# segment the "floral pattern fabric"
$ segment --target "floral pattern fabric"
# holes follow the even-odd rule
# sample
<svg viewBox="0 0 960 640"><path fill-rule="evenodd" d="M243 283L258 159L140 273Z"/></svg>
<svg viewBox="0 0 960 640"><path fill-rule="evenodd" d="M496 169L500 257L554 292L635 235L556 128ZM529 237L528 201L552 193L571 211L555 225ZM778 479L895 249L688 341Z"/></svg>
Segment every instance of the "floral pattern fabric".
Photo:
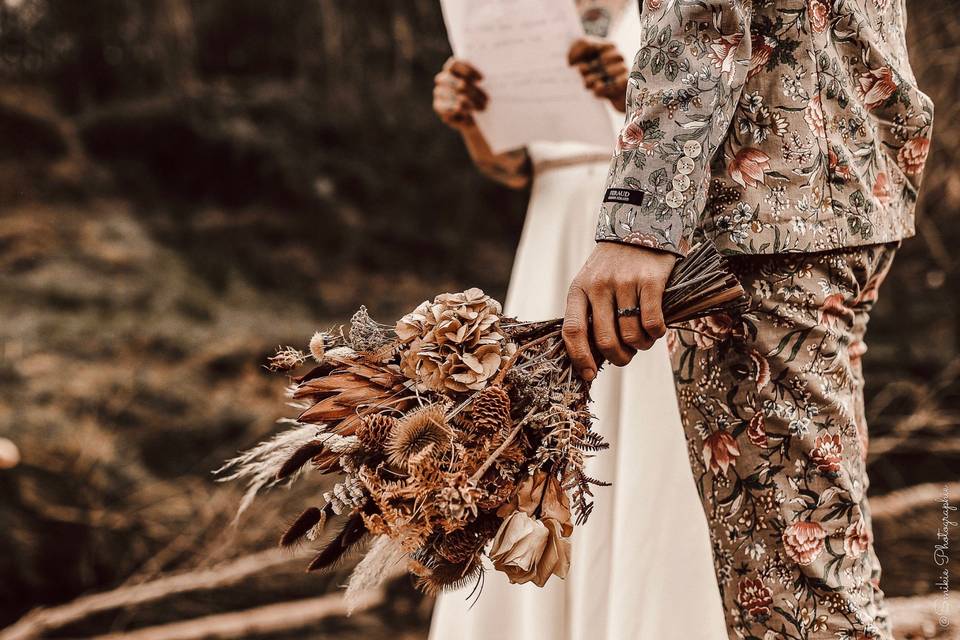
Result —
<svg viewBox="0 0 960 640"><path fill-rule="evenodd" d="M627 91L627 115L610 168L607 196L600 212L596 239L649 246L684 254L692 242L705 235L727 253L810 252L888 242L914 234L913 207L929 147L934 106L918 88L906 54L904 0L716 0L642 0L642 45L635 58Z"/></svg>
<svg viewBox="0 0 960 640"><path fill-rule="evenodd" d="M835 640L892 639L879 586L880 568L873 548L865 463L868 439L863 408L861 357L866 350L863 335L878 288L891 263L898 243L809 254L754 255L731 258L732 266L752 297L750 309L737 316L722 315L694 321L667 334L691 464L709 525L715 566L730 637L766 640Z"/></svg>

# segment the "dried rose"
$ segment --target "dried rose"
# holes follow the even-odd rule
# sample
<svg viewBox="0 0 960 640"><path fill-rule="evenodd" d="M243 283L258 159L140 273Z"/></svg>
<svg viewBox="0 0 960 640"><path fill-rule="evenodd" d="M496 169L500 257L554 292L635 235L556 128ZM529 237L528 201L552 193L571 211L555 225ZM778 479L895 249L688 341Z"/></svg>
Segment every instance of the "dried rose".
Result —
<svg viewBox="0 0 960 640"><path fill-rule="evenodd" d="M496 569L506 573L511 583L521 584L532 581L541 588L552 574L562 578L566 577L569 569L570 543L561 536L561 525L555 520L549 518L542 520L533 519L522 510L514 512L503 522L494 539L489 555Z"/></svg>
<svg viewBox="0 0 960 640"><path fill-rule="evenodd" d="M573 527L569 503L569 499L556 476L539 471L524 479L512 500L502 506L498 511L498 515L504 516L517 510L522 511L531 516L537 515L538 508L541 517L557 521L560 526L562 536L567 537L572 533Z"/></svg>

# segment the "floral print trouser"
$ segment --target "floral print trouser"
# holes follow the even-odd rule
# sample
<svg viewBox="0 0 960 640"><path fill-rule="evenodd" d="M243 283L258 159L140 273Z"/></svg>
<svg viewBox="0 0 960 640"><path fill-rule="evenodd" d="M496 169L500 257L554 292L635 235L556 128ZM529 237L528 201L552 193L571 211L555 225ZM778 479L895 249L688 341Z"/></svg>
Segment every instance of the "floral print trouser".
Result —
<svg viewBox="0 0 960 640"><path fill-rule="evenodd" d="M892 639L879 584L880 568L873 548L866 475L867 430L864 418L861 358L868 315L898 245L894 243L810 254L753 255L730 259L752 301L750 309L737 317L719 314L667 334L694 476L709 524L715 566L730 637L751 640Z"/></svg>

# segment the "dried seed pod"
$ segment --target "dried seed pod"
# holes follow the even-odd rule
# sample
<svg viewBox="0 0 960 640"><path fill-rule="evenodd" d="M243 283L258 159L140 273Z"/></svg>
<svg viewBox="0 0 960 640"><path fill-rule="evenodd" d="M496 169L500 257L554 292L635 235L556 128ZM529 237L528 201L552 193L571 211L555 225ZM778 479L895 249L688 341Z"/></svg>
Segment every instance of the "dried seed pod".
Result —
<svg viewBox="0 0 960 640"><path fill-rule="evenodd" d="M510 415L511 404L508 392L499 384L490 386L477 394L472 404L469 423L472 430L481 433L493 434L509 431L512 422Z"/></svg>
<svg viewBox="0 0 960 640"><path fill-rule="evenodd" d="M365 449L380 451L385 447L390 434L398 422L396 418L387 414L382 413L364 417L361 421L357 428L356 435Z"/></svg>
<svg viewBox="0 0 960 640"><path fill-rule="evenodd" d="M319 364L323 364L326 349L325 344L327 336L326 332L318 332L320 331L314 333L309 343L309 350L315 361Z"/></svg>

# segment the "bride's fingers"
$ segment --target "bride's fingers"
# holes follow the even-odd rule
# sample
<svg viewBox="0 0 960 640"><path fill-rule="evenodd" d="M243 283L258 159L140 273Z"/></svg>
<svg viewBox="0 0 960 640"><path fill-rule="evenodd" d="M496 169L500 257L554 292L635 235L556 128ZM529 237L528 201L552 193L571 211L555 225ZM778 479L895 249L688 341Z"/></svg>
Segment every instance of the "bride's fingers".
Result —
<svg viewBox="0 0 960 640"><path fill-rule="evenodd" d="M453 75L447 72L441 72L435 76L435 85L434 89L435 95L438 91L460 95L467 97L474 106L478 109L483 109L486 105L488 98L487 94L482 89L472 82Z"/></svg>
<svg viewBox="0 0 960 640"><path fill-rule="evenodd" d="M642 349L647 348L648 337L642 328L639 314L633 315L618 316L617 321L619 333L622 342L634 349ZM621 285L616 294L616 309L633 309L639 307L639 297L635 286L627 285Z"/></svg>
<svg viewBox="0 0 960 640"><path fill-rule="evenodd" d="M611 42L603 39L590 36L584 36L576 40L571 46L568 52L568 64L572 65L600 56L611 49L615 48Z"/></svg>
<svg viewBox="0 0 960 640"><path fill-rule="evenodd" d="M454 58L450 58L444 66L444 69L448 71L452 74L468 81L474 82L482 80L483 76L476 68L466 61Z"/></svg>
<svg viewBox="0 0 960 640"><path fill-rule="evenodd" d="M596 346L605 358L617 366L623 366L630 362L636 350L625 344L621 340L617 325L616 312L616 301L612 289L604 288L599 291L591 292L589 297L592 316L593 339Z"/></svg>
<svg viewBox="0 0 960 640"><path fill-rule="evenodd" d="M434 89L434 99L433 103L434 109L441 117L464 117L469 116L475 111L483 109L478 105L467 95L460 93L445 85L437 85Z"/></svg>

